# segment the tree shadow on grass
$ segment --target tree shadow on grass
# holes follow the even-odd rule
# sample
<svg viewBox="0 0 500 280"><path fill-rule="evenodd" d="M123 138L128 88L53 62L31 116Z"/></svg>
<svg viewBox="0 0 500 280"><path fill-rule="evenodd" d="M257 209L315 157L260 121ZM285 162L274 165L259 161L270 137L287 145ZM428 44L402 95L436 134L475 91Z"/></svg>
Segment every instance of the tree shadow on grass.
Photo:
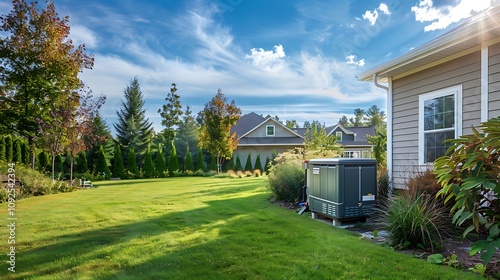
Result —
<svg viewBox="0 0 500 280"><path fill-rule="evenodd" d="M17 260L15 275L1 275L7 272L7 269L0 271L0 278L5 279L4 276L15 276L11 279L23 279L50 275L58 273L70 273L86 263L109 258L111 254L124 250L127 242L136 239L153 237L168 232L188 232L199 229L219 220L230 220L233 216L251 214L255 209L250 201L263 201L265 194L256 194L251 196L218 200L206 202L208 206L187 211L169 213L167 214L141 221L125 224L112 226L71 234L56 236L51 240L36 241L37 244L50 243L52 244L17 252ZM211 226L216 228L223 227L223 223ZM30 244L18 244L19 248ZM111 267L117 267L116 264L108 263ZM111 252L106 252L107 248Z"/></svg>

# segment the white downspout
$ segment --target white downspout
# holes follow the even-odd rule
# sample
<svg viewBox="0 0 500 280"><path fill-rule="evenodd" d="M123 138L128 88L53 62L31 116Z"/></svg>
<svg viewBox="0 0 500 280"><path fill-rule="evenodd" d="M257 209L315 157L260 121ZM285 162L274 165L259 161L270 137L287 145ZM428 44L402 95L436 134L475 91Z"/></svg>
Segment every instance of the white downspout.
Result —
<svg viewBox="0 0 500 280"><path fill-rule="evenodd" d="M392 78L388 76L388 86L385 86L378 83L378 78L376 72L373 75L373 84L377 87L386 90L387 94L387 168L389 179L389 195L392 195L393 185L393 153L392 155L393 147L393 120L392 113L393 115L392 100Z"/></svg>

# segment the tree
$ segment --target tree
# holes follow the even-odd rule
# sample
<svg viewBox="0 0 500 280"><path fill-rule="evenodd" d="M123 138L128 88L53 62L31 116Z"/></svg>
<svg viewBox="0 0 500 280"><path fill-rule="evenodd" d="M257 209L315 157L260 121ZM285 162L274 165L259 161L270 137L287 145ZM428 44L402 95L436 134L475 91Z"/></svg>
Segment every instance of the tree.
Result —
<svg viewBox="0 0 500 280"><path fill-rule="evenodd" d="M285 125L288 128L292 129L299 128L299 126L296 120L294 119L290 120L286 120Z"/></svg>
<svg viewBox="0 0 500 280"><path fill-rule="evenodd" d="M143 109L145 102L143 98L139 83L138 78L134 77L124 91L124 101L122 101L122 108L118 111L116 111L118 118L118 123L113 124L113 125L117 132L118 141L127 149L133 149L140 154L146 148L146 144L150 142L153 133L152 122L149 122L149 119L145 117L145 109Z"/></svg>
<svg viewBox="0 0 500 280"><path fill-rule="evenodd" d="M4 137L5 149L5 157L7 162L10 163L12 162L13 158L14 151L13 148L13 144L11 135L7 135Z"/></svg>
<svg viewBox="0 0 500 280"><path fill-rule="evenodd" d="M235 168L234 168L235 170L233 171L243 171L243 169L239 155L236 156Z"/></svg>
<svg viewBox="0 0 500 280"><path fill-rule="evenodd" d="M257 157L254 169L257 170L259 170L262 174L263 170L261 162L260 155L257 155Z"/></svg>
<svg viewBox="0 0 500 280"><path fill-rule="evenodd" d="M5 149L5 141L3 136L0 136L0 161L4 161L6 160L5 153L6 152Z"/></svg>
<svg viewBox="0 0 500 280"><path fill-rule="evenodd" d="M196 122L195 117L193 116L189 105L187 105L181 121L178 125L178 131L177 136L175 141L176 145L177 153L180 156L186 156L188 151L196 151L198 143L198 126Z"/></svg>
<svg viewBox="0 0 500 280"><path fill-rule="evenodd" d="M86 153L87 152L83 151L79 153L77 161L76 172L80 173L81 174L88 172L88 165Z"/></svg>
<svg viewBox="0 0 500 280"><path fill-rule="evenodd" d="M165 99L166 102L158 112L162 118L161 124L165 127L164 133L166 144L172 142L175 138L176 133L175 129L181 122L182 108L180 100L180 96L175 92L177 92L176 83L171 84L170 92L167 93L167 97Z"/></svg>
<svg viewBox="0 0 500 280"><path fill-rule="evenodd" d="M124 174L125 170L123 160L120 144L118 143L115 144L114 161L112 174L114 178L124 178Z"/></svg>
<svg viewBox="0 0 500 280"><path fill-rule="evenodd" d="M269 157L266 157L265 166L264 165L264 170L266 174L269 174L270 168L270 161Z"/></svg>
<svg viewBox="0 0 500 280"><path fill-rule="evenodd" d="M34 161L35 138L40 135L40 125L60 116L52 113L50 109L56 107L84 85L77 75L83 69L89 69L93 68L94 58L86 53L85 45L80 45L75 48L70 37L69 16L60 17L55 10L54 2L48 1L45 9L39 10L36 2L28 4L23 0L14 0L11 12L1 17L0 33L6 34L0 38L0 88L0 126L15 132L28 140L31 155Z"/></svg>
<svg viewBox="0 0 500 280"><path fill-rule="evenodd" d="M211 160L209 166L209 170L218 171L219 169L217 165L217 161L216 157L212 155L211 158Z"/></svg>
<svg viewBox="0 0 500 280"><path fill-rule="evenodd" d="M132 177L138 176L138 171L136 159L135 151L132 147L128 152L127 165L127 172L134 176Z"/></svg>
<svg viewBox="0 0 500 280"><path fill-rule="evenodd" d="M164 177L165 175L166 165L165 160L162 149L161 145L159 145L158 148L155 161L155 172L157 177L160 178Z"/></svg>
<svg viewBox="0 0 500 280"><path fill-rule="evenodd" d="M386 116L385 112L381 110L376 105L372 105L367 111L365 114L366 115L364 119L365 119L367 127L368 126L372 126L376 128L374 129L378 129L381 127L385 126L385 122Z"/></svg>
<svg viewBox="0 0 500 280"><path fill-rule="evenodd" d="M374 145L372 149L374 158L376 159L379 166L381 168L386 166L387 143L387 137L386 130L384 129L379 129L374 136L366 135L367 139L370 144Z"/></svg>
<svg viewBox="0 0 500 280"><path fill-rule="evenodd" d="M63 161L61 155L57 155L54 159L53 164L55 165L52 168L54 173L53 174L52 176L56 175L54 174L59 174L63 172Z"/></svg>
<svg viewBox="0 0 500 280"><path fill-rule="evenodd" d="M245 166L244 171L253 171L252 163L251 159L251 155L249 153L246 160L246 162Z"/></svg>
<svg viewBox="0 0 500 280"><path fill-rule="evenodd" d="M170 177L173 177L175 171L179 170L178 158L177 157L176 149L172 142L170 157L169 156L168 172Z"/></svg>
<svg viewBox="0 0 500 280"><path fill-rule="evenodd" d="M233 99L228 105L226 98L220 89L219 89L211 101L205 104L204 108L199 114L200 125L201 124L199 137L200 141L199 145L207 150L216 158L217 168L217 172L221 172L220 168L224 159L230 159L232 155L233 151L237 147L238 141L236 137L236 133L231 134L230 131L231 127L237 122L241 115L241 111L236 105Z"/></svg>
<svg viewBox="0 0 500 280"><path fill-rule="evenodd" d="M154 175L155 174L154 167L152 159L151 154L150 144L148 144L145 155L144 160L143 170L143 174L145 178L152 178Z"/></svg>
<svg viewBox="0 0 500 280"><path fill-rule="evenodd" d="M335 157L341 155L341 146L337 142L335 135L328 135L325 129L325 127L314 122L313 121L312 127L306 131L304 139L305 153L305 158L324 157Z"/></svg>
<svg viewBox="0 0 500 280"><path fill-rule="evenodd" d="M95 171L94 168L97 161L99 147L104 145L105 153L111 153L107 145L108 141L112 138L111 135L110 130L104 119L101 115L99 111L95 111L91 119L90 126L90 133L83 136L84 140L88 157L87 160L89 169L91 169L91 171Z"/></svg>
<svg viewBox="0 0 500 280"><path fill-rule="evenodd" d="M200 147L198 150L196 165L196 170L200 170L205 171L207 170L206 165L204 160L202 148Z"/></svg>
<svg viewBox="0 0 500 280"><path fill-rule="evenodd" d="M100 146L98 153L98 159L96 167L96 173L100 175L103 175L104 178L109 178L111 174L107 163L103 146Z"/></svg>
<svg viewBox="0 0 500 280"><path fill-rule="evenodd" d="M184 170L187 171L187 170L194 171L193 159L191 154L188 149L188 151L185 157L185 166Z"/></svg>
<svg viewBox="0 0 500 280"><path fill-rule="evenodd" d="M18 163L22 163L22 155L21 142L18 138L14 140L13 145L13 157L12 161Z"/></svg>
<svg viewBox="0 0 500 280"><path fill-rule="evenodd" d="M30 164L29 151L29 147L26 141L21 141L21 147L22 159L22 163L28 165Z"/></svg>
<svg viewBox="0 0 500 280"><path fill-rule="evenodd" d="M51 167L49 164L49 158L48 154L44 151L41 151L38 155L38 170L43 173L48 171L52 168Z"/></svg>
<svg viewBox="0 0 500 280"><path fill-rule="evenodd" d="M365 111L360 108L356 108L354 111L354 115L355 117L350 119L350 126L358 127L364 125L363 120L365 113Z"/></svg>
<svg viewBox="0 0 500 280"><path fill-rule="evenodd" d="M350 125L349 122L349 121L346 115L343 115L339 120L338 124L343 126L346 127Z"/></svg>

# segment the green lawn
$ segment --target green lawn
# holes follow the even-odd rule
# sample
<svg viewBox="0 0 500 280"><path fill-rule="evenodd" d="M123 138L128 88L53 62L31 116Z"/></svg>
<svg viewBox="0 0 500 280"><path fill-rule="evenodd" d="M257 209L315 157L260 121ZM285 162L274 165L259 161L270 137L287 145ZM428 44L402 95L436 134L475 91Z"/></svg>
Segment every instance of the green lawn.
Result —
<svg viewBox="0 0 500 280"><path fill-rule="evenodd" d="M299 215L271 204L266 200L270 197L265 178L240 178L181 178L99 182L95 188L69 193L30 198L17 202L16 255L16 273L7 271L8 227L0 226L1 253L0 279L469 279L481 279L476 275L444 266L434 265L371 243L350 232L312 220L309 215ZM0 204L0 215L7 226L7 205Z"/></svg>

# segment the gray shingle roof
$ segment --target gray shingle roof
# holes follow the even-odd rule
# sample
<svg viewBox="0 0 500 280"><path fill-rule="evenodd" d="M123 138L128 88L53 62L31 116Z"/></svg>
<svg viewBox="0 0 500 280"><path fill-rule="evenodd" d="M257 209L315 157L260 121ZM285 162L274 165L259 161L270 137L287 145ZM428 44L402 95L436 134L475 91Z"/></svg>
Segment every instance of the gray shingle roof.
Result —
<svg viewBox="0 0 500 280"><path fill-rule="evenodd" d="M241 116L237 123L233 126L231 128L231 133L236 132L237 136L239 137L245 134L249 131L256 127L258 125L265 121L265 118L253 112L242 116Z"/></svg>
<svg viewBox="0 0 500 280"><path fill-rule="evenodd" d="M295 145L295 146L299 145L303 145L304 140L302 138L294 137L245 137L240 139L238 144L241 145Z"/></svg>

